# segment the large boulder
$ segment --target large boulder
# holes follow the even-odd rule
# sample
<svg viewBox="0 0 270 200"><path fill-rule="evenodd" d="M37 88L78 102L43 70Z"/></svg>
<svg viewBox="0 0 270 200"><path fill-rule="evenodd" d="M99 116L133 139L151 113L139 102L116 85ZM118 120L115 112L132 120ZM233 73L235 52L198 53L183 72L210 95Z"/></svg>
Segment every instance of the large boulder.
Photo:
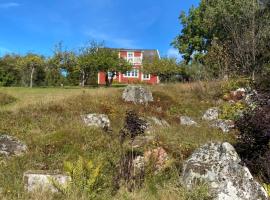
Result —
<svg viewBox="0 0 270 200"><path fill-rule="evenodd" d="M219 116L219 109L215 107L213 108L211 108L207 110L204 114L202 118L204 120L210 121L215 120L217 120Z"/></svg>
<svg viewBox="0 0 270 200"><path fill-rule="evenodd" d="M58 192L58 187L57 189L54 185L55 182L58 186L59 185L62 187L66 187L69 182L71 181L71 177L66 175L61 174L57 171L53 172L47 171L28 171L24 173L23 177L25 185L25 189L29 192L32 192L37 190L54 192Z"/></svg>
<svg viewBox="0 0 270 200"><path fill-rule="evenodd" d="M87 126L93 126L103 128L105 129L110 127L110 121L107 115L103 114L99 114L94 113L92 114L83 115L82 117L84 122Z"/></svg>
<svg viewBox="0 0 270 200"><path fill-rule="evenodd" d="M186 162L184 163L182 180L183 184L187 186L190 189L192 189L195 183L199 181L207 183L211 194L215 200L268 200L267 194L263 187L259 183L255 181L250 172L249 169L241 165L241 161L238 155L233 146L228 143L209 143L196 150Z"/></svg>
<svg viewBox="0 0 270 200"><path fill-rule="evenodd" d="M140 86L127 86L124 91L122 95L122 99L126 102L131 102L135 104L147 104L154 101L152 94L152 93L148 88Z"/></svg>
<svg viewBox="0 0 270 200"><path fill-rule="evenodd" d="M0 155L7 156L19 156L24 154L27 150L27 146L17 139L13 137L6 135L0 135Z"/></svg>

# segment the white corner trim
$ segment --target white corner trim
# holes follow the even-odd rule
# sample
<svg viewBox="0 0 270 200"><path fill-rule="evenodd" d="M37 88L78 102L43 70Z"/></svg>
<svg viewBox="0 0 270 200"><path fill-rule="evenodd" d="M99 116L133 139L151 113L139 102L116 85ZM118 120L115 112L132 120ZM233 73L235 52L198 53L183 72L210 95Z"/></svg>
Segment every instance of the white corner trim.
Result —
<svg viewBox="0 0 270 200"><path fill-rule="evenodd" d="M158 49L156 50L158 55L159 59L161 59L160 54Z"/></svg>
<svg viewBox="0 0 270 200"><path fill-rule="evenodd" d="M98 72L98 86L100 83L100 72Z"/></svg>

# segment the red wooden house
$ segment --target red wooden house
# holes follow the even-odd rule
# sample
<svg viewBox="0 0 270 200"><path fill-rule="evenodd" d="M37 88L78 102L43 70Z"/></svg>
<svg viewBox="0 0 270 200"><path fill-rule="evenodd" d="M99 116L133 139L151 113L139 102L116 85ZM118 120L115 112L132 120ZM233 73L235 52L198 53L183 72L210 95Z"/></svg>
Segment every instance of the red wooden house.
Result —
<svg viewBox="0 0 270 200"><path fill-rule="evenodd" d="M137 83L158 84L159 82L159 77L155 75L147 74L143 74L142 69L142 63L144 59L152 59L157 56L158 57L160 57L158 50L135 49L114 49L112 50L117 50L119 53L119 57L123 58L129 61L132 65L132 70L125 73L118 73L114 78L113 82L127 84ZM98 75L98 84L103 85L107 84L106 83L106 74L103 72L99 72Z"/></svg>

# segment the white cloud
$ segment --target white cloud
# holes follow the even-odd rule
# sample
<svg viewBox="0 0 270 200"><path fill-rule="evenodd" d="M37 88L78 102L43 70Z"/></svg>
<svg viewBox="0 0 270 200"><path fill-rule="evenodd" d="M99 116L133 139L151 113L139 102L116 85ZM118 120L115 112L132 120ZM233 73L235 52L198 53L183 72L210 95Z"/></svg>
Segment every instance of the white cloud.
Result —
<svg viewBox="0 0 270 200"><path fill-rule="evenodd" d="M116 37L112 35L102 32L94 30L89 30L85 32L85 35L89 36L92 39L105 41L105 43L109 43L111 44L116 46L114 47L129 48L135 48L138 46L135 43L135 41L130 39L118 37Z"/></svg>
<svg viewBox="0 0 270 200"><path fill-rule="evenodd" d="M4 3L0 3L0 8L9 9L7 8L18 7L21 5L19 3L15 2L8 2Z"/></svg>

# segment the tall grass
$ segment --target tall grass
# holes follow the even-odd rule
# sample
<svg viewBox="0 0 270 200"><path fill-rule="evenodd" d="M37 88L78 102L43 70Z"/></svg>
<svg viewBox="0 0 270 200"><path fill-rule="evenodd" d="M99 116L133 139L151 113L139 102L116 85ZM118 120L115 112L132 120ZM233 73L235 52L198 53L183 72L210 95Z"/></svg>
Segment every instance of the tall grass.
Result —
<svg viewBox="0 0 270 200"><path fill-rule="evenodd" d="M25 192L22 177L25 170L62 170L64 161L75 162L79 155L88 160L92 160L103 164L102 179L96 199L199 199L204 199L208 196L206 186L200 186L197 190L188 191L180 185L179 178L183 162L192 152L195 148L209 141L233 141L233 137L229 135L224 135L216 129L209 129L207 125L202 123L202 127L183 127L179 125L179 115L190 115L200 122L202 113L208 108L216 105L216 96L219 92L217 83L209 83L202 87L195 84L170 84L151 87L156 101L146 106L124 103L121 99L122 88L83 89L44 89L0 88L4 92L17 98L16 102L0 110L0 133L5 133L17 137L28 145L29 151L24 156L7 159L0 157L0 184L2 199L42 199L45 195L47 199L88 199L87 195L76 192L67 196L38 192L31 194ZM154 116L162 117L170 123L171 127L167 128L154 127L152 133L156 142L150 145L154 147L162 146L168 153L172 162L169 172L163 173L154 179L146 178L143 188L130 193L123 188L115 194L113 190L113 179L121 154L119 140L119 130L123 127L126 110L136 110L141 117ZM112 133L109 134L97 128L85 127L80 116L88 113L104 113L108 115L112 123ZM140 151L146 151L149 146Z"/></svg>

